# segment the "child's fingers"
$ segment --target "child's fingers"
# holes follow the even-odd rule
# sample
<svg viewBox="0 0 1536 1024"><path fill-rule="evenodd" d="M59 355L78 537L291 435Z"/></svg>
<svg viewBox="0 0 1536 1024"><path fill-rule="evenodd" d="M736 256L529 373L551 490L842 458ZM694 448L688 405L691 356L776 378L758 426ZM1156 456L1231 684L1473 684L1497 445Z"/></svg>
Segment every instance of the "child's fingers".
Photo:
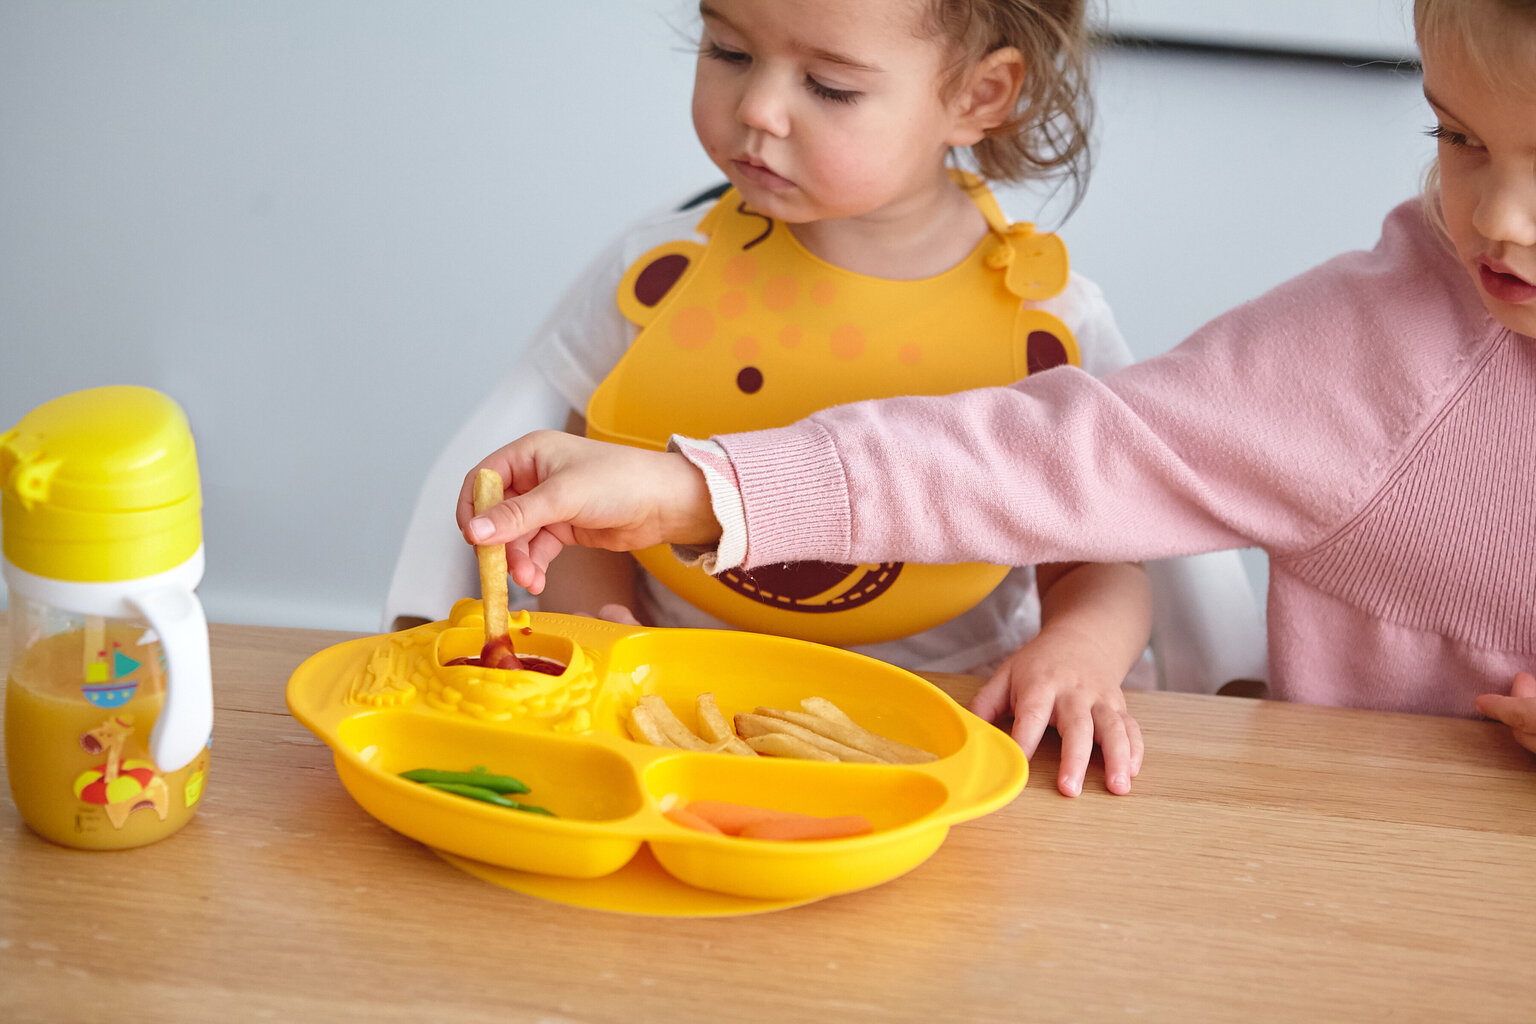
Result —
<svg viewBox="0 0 1536 1024"><path fill-rule="evenodd" d="M559 534L542 529L529 542L527 546L528 557L538 568L541 574L543 573L569 542Z"/></svg>
<svg viewBox="0 0 1536 1024"><path fill-rule="evenodd" d="M1536 698L1536 678L1531 673L1520 672L1515 675L1509 696L1519 698Z"/></svg>
<svg viewBox="0 0 1536 1024"><path fill-rule="evenodd" d="M524 548L518 545L508 545L507 550L508 571L513 581L533 595L542 594L546 581L547 560L542 564L530 556Z"/></svg>
<svg viewBox="0 0 1536 1024"><path fill-rule="evenodd" d="M1104 761L1106 790L1117 795L1123 795L1129 792L1132 773L1132 746L1130 732L1126 724L1127 714L1119 709L1106 705L1099 705L1093 709L1093 721Z"/></svg>
<svg viewBox="0 0 1536 1024"><path fill-rule="evenodd" d="M470 518L463 530L466 540L473 544L510 543L523 537L531 537L538 531L553 524L563 523L569 517L551 501L552 496L541 486L525 493L505 499Z"/></svg>
<svg viewBox="0 0 1536 1024"><path fill-rule="evenodd" d="M468 525L476 515L475 497L474 490L481 469L491 469L495 471L508 489L512 488L512 471L503 449L492 454L468 471L462 483L455 510L456 521L467 539L473 540L468 533Z"/></svg>
<svg viewBox="0 0 1536 1024"><path fill-rule="evenodd" d="M641 624L631 609L622 604L614 603L608 603L599 608L597 617L604 620L620 624L637 626Z"/></svg>
<svg viewBox="0 0 1536 1024"><path fill-rule="evenodd" d="M1536 754L1536 697L1508 696L1493 694L1485 694L1475 698L1474 705L1479 712L1510 727L1516 742Z"/></svg>
<svg viewBox="0 0 1536 1024"><path fill-rule="evenodd" d="M1094 726L1092 716L1078 709L1069 710L1058 707L1056 717L1056 727L1061 739L1061 758L1057 782L1059 791L1064 795L1074 797L1081 793L1084 779L1094 744Z"/></svg>
<svg viewBox="0 0 1536 1024"><path fill-rule="evenodd" d="M971 701L970 710L985 721L996 723L1006 710L1010 691L1010 677L1006 666L997 672L980 688Z"/></svg>
<svg viewBox="0 0 1536 1024"><path fill-rule="evenodd" d="M1041 697L1029 698L1018 701L1013 708L1014 721L1011 735L1027 757L1033 756L1047 728L1051 723L1050 695Z"/></svg>
<svg viewBox="0 0 1536 1024"><path fill-rule="evenodd" d="M1126 711L1124 715L1124 721L1131 743L1131 758L1130 773L1133 778L1139 775L1143 763L1145 750L1143 736L1138 722Z"/></svg>
<svg viewBox="0 0 1536 1024"><path fill-rule="evenodd" d="M1475 699L1474 704L1478 711L1486 716L1497 720L1520 732L1536 732L1536 699L1492 694L1484 694Z"/></svg>
<svg viewBox="0 0 1536 1024"><path fill-rule="evenodd" d="M535 431L492 453L468 472L462 485L456 509L456 519L466 539L472 543L507 542L568 518L556 504L554 495L539 487L562 462L572 444L588 443L559 431ZM515 495L482 515L475 512L474 483L481 469L494 470L504 482L506 494ZM476 520L489 520L493 530L485 531L486 524Z"/></svg>

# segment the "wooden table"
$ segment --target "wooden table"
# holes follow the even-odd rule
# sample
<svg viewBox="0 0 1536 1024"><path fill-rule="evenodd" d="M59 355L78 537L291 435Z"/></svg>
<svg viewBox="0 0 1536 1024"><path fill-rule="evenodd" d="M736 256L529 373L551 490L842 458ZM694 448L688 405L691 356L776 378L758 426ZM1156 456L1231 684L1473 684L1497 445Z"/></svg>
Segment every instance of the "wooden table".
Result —
<svg viewBox="0 0 1536 1024"><path fill-rule="evenodd" d="M1054 793L1055 747L1039 752L1026 792L999 813L957 827L928 863L879 888L760 916L700 919L631 917L545 902L476 880L367 816L339 785L327 749L285 712L284 684L302 658L352 634L222 625L213 629L217 714L211 786L197 819L171 840L133 851L88 854L52 846L23 826L9 800L0 805L0 1021L33 1021L965 1021L1512 1021L1536 1019L1536 761L1492 723L1344 711L1229 698L1133 693L1129 699L1147 737L1146 766L1130 797L1108 797L1098 776L1076 801ZM963 701L977 681L943 676L939 682Z"/></svg>

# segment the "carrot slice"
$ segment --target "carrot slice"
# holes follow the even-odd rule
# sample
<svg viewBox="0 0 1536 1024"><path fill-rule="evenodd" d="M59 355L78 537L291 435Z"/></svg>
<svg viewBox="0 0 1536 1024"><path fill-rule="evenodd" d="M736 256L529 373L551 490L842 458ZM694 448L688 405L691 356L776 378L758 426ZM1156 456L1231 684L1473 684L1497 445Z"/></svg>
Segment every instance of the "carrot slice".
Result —
<svg viewBox="0 0 1536 1024"><path fill-rule="evenodd" d="M679 805L671 808L663 812L665 818L680 826L711 834L722 835L723 831L711 822L693 812L686 807Z"/></svg>
<svg viewBox="0 0 1536 1024"><path fill-rule="evenodd" d="M779 817L754 822L746 826L737 834L743 838L754 838L772 840L807 840L852 837L872 832L872 824L860 814L825 818L801 815L790 817Z"/></svg>
<svg viewBox="0 0 1536 1024"><path fill-rule="evenodd" d="M713 800L690 801L686 806L688 812L712 825L724 834L752 838L789 840L800 839L833 838L863 834L873 831L871 824L862 816L821 817L793 812Z"/></svg>
<svg viewBox="0 0 1536 1024"><path fill-rule="evenodd" d="M696 800L688 803L687 807L690 812L707 821L723 832L729 834L737 834L744 827L752 823L768 819L776 814L783 814L789 812L777 812L766 808L714 800Z"/></svg>

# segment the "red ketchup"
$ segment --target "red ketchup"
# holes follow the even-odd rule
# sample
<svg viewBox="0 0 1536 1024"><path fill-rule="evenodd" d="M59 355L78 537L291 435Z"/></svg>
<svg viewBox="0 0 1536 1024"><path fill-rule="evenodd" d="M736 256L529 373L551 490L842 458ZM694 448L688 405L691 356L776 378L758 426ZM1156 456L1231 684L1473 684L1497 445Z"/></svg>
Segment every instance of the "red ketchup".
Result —
<svg viewBox="0 0 1536 1024"><path fill-rule="evenodd" d="M465 657L455 658L445 663L449 666L468 665L506 670L526 670L557 676L564 672L566 666L550 659L530 655L518 656L508 635L489 640L483 647L480 656L476 658Z"/></svg>

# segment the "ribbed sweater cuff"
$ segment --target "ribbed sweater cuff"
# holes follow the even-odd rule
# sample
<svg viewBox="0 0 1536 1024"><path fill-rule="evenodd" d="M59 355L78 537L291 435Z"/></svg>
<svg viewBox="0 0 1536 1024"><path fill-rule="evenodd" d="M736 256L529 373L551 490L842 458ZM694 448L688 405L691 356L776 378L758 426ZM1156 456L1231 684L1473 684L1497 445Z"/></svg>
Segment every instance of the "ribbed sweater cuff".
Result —
<svg viewBox="0 0 1536 1024"><path fill-rule="evenodd" d="M713 440L720 445L736 470L746 517L746 568L791 561L817 560L847 562L851 533L850 501L844 471L828 433L812 422L803 421L785 428L714 436Z"/></svg>
<svg viewBox="0 0 1536 1024"><path fill-rule="evenodd" d="M672 545L673 555L691 566L697 566L712 575L741 566L746 554L746 528L742 502L735 472L724 452L715 443L672 435L667 449L681 454L703 473L710 497L712 510L722 529L721 539L715 547Z"/></svg>

